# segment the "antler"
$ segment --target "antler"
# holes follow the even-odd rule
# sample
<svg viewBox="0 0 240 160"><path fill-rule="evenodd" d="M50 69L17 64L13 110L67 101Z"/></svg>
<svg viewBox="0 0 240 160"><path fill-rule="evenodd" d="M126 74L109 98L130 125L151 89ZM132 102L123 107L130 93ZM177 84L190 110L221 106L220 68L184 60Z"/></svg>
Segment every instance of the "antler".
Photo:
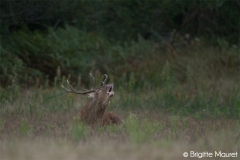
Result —
<svg viewBox="0 0 240 160"><path fill-rule="evenodd" d="M81 91L76 91L70 84L68 80L67 79L67 83L70 88L70 89L65 88L62 84L61 86L65 91L72 93L81 94L85 94L94 92L99 89L106 84L106 82L108 78L109 77L105 74L104 73L105 77L104 81L102 81L102 86L97 88L95 88L95 79L91 73L90 74L91 78L92 77L94 85L94 88L90 90L83 89L87 91L79 92Z"/></svg>
<svg viewBox="0 0 240 160"><path fill-rule="evenodd" d="M105 79L106 80L102 81L102 86L105 85L106 81L107 81L108 77L105 73L104 76L105 74Z"/></svg>
<svg viewBox="0 0 240 160"><path fill-rule="evenodd" d="M66 88L62 85L61 86L64 90L71 93L82 94L93 93L91 92L97 91L95 89L87 90L83 92L77 91L71 86L68 80L67 81L68 85L70 88L70 90Z"/></svg>
<svg viewBox="0 0 240 160"><path fill-rule="evenodd" d="M95 88L95 79L91 73L89 73L93 80L93 88Z"/></svg>

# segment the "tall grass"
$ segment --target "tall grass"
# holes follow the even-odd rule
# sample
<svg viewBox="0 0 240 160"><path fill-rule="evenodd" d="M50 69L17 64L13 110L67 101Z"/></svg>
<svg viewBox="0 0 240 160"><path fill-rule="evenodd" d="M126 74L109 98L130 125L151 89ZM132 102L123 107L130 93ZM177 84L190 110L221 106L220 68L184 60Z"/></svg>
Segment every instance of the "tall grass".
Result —
<svg viewBox="0 0 240 160"><path fill-rule="evenodd" d="M101 127L94 129L80 122L77 113L82 106L86 103L87 99L81 96L67 93L60 88L61 80L56 81L56 87L35 87L28 89L24 89L15 84L6 89L1 88L0 95L0 150L3 151L1 157L5 159L16 159L16 154L18 158L23 158L30 157L35 159L48 158L76 159L83 158L85 159L90 158L96 159L100 156L105 159L118 157L127 159L152 157L152 159L157 159L161 158L165 159L174 158L182 159L183 152L189 152L193 150L197 152L210 151L240 152L239 140L240 136L239 129L240 125L239 120L239 107L240 101L238 88L227 93L219 92L212 92L207 88L201 88L202 83L197 90L192 93L185 85L178 85L174 84L174 80L170 80L166 72L170 71L168 62L161 73L163 87L158 88L151 86L141 89L135 87L135 74L132 73L129 80L125 81L127 87L119 86L115 86L115 94L107 110L116 112L123 118L123 124L119 126L114 126ZM218 90L225 90L218 85ZM45 149L44 154L39 153ZM11 154L13 150L15 154Z"/></svg>
<svg viewBox="0 0 240 160"><path fill-rule="evenodd" d="M152 86L143 89L139 88L135 88L135 76L133 72L130 76L130 79L120 86L115 86L115 96L112 98L111 103L107 110L113 110L120 113L123 118L124 123L122 127L114 126L109 127L102 132L115 135L120 134L126 135L125 139L129 139L133 142L140 143L153 140L155 137L163 132L168 132L169 127L171 131L171 137L167 133L165 138L175 139L179 137L179 128L183 129L184 134L189 126L194 125L194 121L203 125L201 121L206 121L204 132L211 131L210 126L206 120L215 121L222 119L220 127L217 122L215 128L219 131L221 125L226 126L228 121L231 129L238 134L239 123L235 123L240 119L240 106L239 87L226 89L224 85L210 85L218 88L202 87L206 84L203 83L196 86L196 90L192 91L188 86L175 84L170 75L170 67L168 61L161 72L163 87L156 88ZM20 137L42 135L50 133L50 136L57 134L63 135L76 140L86 138L91 134L96 135L95 131L91 131L83 124L79 122L77 114L81 107L86 103L87 99L83 97L69 93L65 93L60 87L61 82L66 80L64 78L56 82L56 87L34 87L30 89L24 89L14 84L5 89L1 88L0 95L0 113L1 117L0 122L1 137L9 137L13 136ZM196 139L203 134L197 133L191 134L192 139ZM168 116L167 120L162 120L161 115L164 117ZM126 74L122 76L120 79L125 79ZM194 119L193 124L190 123L192 117ZM59 70L57 76L60 75ZM129 111L131 114L127 114Z"/></svg>
<svg viewBox="0 0 240 160"><path fill-rule="evenodd" d="M110 75L111 80L117 83L115 86L116 94L112 101L113 108L118 108L126 110L139 109L148 109L146 110L158 109L181 115L195 115L201 117L217 117L240 118L240 87L234 78L232 79L226 78L222 78L218 80L207 79L207 80L200 77L194 80L195 76L188 75L187 82L182 84L177 81L174 77L173 70L168 60L159 73L159 80L161 84L158 86L152 85L147 81L140 87L137 86L137 77L133 71L129 76L129 80L124 73L120 78L116 79L113 75ZM45 82L46 86L38 85L30 89L21 88L18 84L14 82L5 89L1 88L0 96L1 108L1 112L6 113L14 112L15 113L21 112L25 114L35 114L42 110L53 111L69 111L80 106L77 106L76 96L72 94L67 94L60 90L60 85L66 81L65 76L61 77L61 71L58 67L54 84L55 87L51 87L46 84L49 82ZM101 76L99 72L96 72L96 78L100 85ZM77 88L83 87L78 81L77 85L73 85ZM84 100L79 100L81 105L84 103ZM79 96L78 99L82 99Z"/></svg>

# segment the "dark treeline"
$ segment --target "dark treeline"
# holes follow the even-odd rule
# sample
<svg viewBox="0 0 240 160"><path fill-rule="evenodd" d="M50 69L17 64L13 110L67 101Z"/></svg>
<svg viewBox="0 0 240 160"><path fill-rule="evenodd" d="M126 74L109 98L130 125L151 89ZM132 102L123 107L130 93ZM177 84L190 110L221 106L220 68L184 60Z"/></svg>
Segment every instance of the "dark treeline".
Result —
<svg viewBox="0 0 240 160"><path fill-rule="evenodd" d="M13 31L27 27L31 30L43 30L50 26L55 28L64 26L66 24L73 25L85 31L98 31L112 38L115 38L120 40L135 39L140 35L147 39L166 38L171 31L176 30L180 33L186 33L194 35L206 36L212 38L223 38L232 43L237 43L239 36L239 22L240 2L237 0L177 0L153 0L149 1L143 0L66 0L52 0L48 1L44 0L1 0L0 4L1 10L0 18L1 30L1 34L8 34Z"/></svg>

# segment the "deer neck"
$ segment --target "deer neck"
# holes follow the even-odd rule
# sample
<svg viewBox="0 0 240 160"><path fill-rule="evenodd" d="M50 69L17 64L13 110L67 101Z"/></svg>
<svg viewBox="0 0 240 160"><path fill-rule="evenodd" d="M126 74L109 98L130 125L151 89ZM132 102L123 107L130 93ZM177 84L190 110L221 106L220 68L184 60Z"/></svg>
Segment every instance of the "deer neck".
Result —
<svg viewBox="0 0 240 160"><path fill-rule="evenodd" d="M103 116L106 109L109 104L109 98L102 97L100 96L101 97L96 97L90 101L81 109L80 113L82 120L86 122L88 124L94 124L98 122L100 118L101 120Z"/></svg>

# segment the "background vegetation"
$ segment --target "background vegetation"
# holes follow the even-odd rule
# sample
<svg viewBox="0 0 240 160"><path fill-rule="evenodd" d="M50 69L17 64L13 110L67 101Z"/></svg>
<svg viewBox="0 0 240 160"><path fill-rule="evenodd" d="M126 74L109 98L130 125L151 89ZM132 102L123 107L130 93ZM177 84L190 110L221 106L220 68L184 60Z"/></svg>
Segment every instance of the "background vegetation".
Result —
<svg viewBox="0 0 240 160"><path fill-rule="evenodd" d="M122 0L111 0L107 1L95 0L73 0L65 1L55 0L49 1L27 0L15 1L1 0L0 5L0 35L1 39L0 50L0 143L1 159L24 159L28 158L51 159L77 159L81 158L104 159L116 158L123 159L182 159L182 152L193 150L200 152L207 151L212 152L216 150L228 152L240 152L239 140L240 136L239 128L240 108L240 94L239 17L240 5L238 0L198 1L184 1L164 0L160 1ZM105 73L109 75L109 81L114 83L115 94L108 109L117 113L123 118L123 125L100 128L93 130L78 121L77 113L87 100L81 96L65 93L60 87L68 78L76 89L91 88L92 84L89 78L89 72L93 73L99 84Z"/></svg>
<svg viewBox="0 0 240 160"><path fill-rule="evenodd" d="M1 57L0 74L1 86L5 86L11 84L12 77L18 76L18 83L29 86L35 84L37 78L42 85L47 78L53 83L57 67L60 67L63 75L68 76L69 73L75 80L80 74L85 85L88 79L87 75L91 71L99 70L102 73L106 73L113 74L117 77L126 73L128 76L131 72L135 72L137 79L145 80L155 84L157 80L155 68L162 68L167 59L173 66L183 65L179 72L181 72L181 82L184 81L184 73L186 70L186 57L190 58L189 62L195 64L193 58L198 61L198 58L205 59L202 66L213 64L212 70L218 68L221 70L227 68L231 70L230 74L235 74L233 68L239 69L239 59L236 52L239 48L239 12L240 6L239 1L235 0L229 1L224 0L212 1L189 1L185 0L177 1L170 0L156 1L148 1L130 0L132 1L118 0L102 1L96 0L90 1L82 0L58 1L60 0L44 1L31 0L13 1L4 0L0 2L1 12L0 18L1 28L1 42L0 51ZM184 49L193 48L198 51L195 56L192 50L186 51ZM188 64L190 68L197 68L189 64ZM142 73L143 70L150 72L148 73ZM200 71L194 70L195 74Z"/></svg>

